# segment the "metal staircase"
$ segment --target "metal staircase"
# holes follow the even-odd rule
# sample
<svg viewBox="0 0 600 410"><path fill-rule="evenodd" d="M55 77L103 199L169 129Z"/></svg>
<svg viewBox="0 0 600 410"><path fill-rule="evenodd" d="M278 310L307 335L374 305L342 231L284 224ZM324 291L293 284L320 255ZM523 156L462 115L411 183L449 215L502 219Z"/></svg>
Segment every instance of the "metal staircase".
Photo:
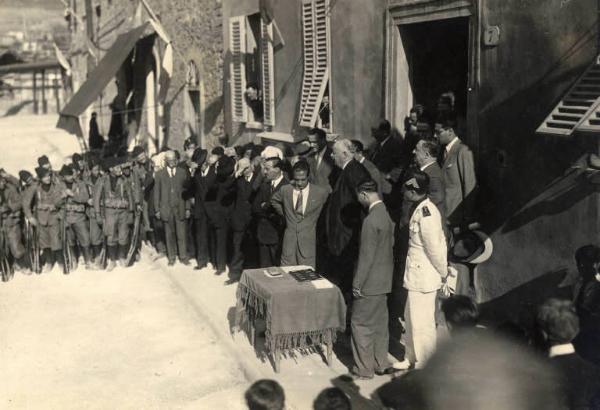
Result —
<svg viewBox="0 0 600 410"><path fill-rule="evenodd" d="M573 87L569 90L537 130L538 133L566 136L572 135L575 131L588 132L600 132L600 56L594 62L575 83Z"/></svg>

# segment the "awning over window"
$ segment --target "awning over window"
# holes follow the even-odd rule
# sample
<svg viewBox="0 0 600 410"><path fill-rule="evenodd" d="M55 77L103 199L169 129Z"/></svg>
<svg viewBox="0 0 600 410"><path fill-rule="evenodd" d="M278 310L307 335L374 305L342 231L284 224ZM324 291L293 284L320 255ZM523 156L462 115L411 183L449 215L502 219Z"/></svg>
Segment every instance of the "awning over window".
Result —
<svg viewBox="0 0 600 410"><path fill-rule="evenodd" d="M57 127L77 135L82 136L82 131L79 122L79 117L96 99L108 84L114 77L134 47L137 42L143 34L149 23L147 22L119 36L108 51L75 94L61 111Z"/></svg>

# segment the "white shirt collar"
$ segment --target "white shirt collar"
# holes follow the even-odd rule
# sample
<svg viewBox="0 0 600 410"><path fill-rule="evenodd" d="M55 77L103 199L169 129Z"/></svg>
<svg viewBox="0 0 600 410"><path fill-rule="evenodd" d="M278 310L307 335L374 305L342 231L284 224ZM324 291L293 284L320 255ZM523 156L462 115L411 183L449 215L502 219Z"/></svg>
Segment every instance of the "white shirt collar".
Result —
<svg viewBox="0 0 600 410"><path fill-rule="evenodd" d="M436 162L436 161L432 159L431 162L428 163L420 167L420 171L423 171L431 165Z"/></svg>
<svg viewBox="0 0 600 410"><path fill-rule="evenodd" d="M447 144L445 148L446 152L449 152L453 145L455 145L458 141L459 139L457 135L451 142Z"/></svg>
<svg viewBox="0 0 600 410"><path fill-rule="evenodd" d="M575 351L574 346L570 343L566 343L568 344L555 345L550 347L549 352L549 356L550 358L558 356L567 355L575 353Z"/></svg>
<svg viewBox="0 0 600 410"><path fill-rule="evenodd" d="M370 204L368 211L370 212L373 207L380 203L382 203L382 200L378 200Z"/></svg>
<svg viewBox="0 0 600 410"><path fill-rule="evenodd" d="M283 174L281 174L279 178L271 182L271 186L274 188L277 187L282 180L283 178Z"/></svg>
<svg viewBox="0 0 600 410"><path fill-rule="evenodd" d="M362 157L358 162L362 164L363 164L366 158L364 157Z"/></svg>
<svg viewBox="0 0 600 410"><path fill-rule="evenodd" d="M346 168L345 167L353 160L351 159L349 160L343 164L342 169L342 170Z"/></svg>

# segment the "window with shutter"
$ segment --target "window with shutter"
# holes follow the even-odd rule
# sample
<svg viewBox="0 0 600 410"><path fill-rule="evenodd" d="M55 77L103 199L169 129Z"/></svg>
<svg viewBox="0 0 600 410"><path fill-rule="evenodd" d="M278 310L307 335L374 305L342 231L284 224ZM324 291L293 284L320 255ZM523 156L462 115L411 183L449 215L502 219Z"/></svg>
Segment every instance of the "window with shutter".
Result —
<svg viewBox="0 0 600 410"><path fill-rule="evenodd" d="M327 125L326 129L332 127L328 117L325 121L320 114L325 112L329 113L329 96L324 102L324 97L329 91L330 61L330 34L328 8L329 8L329 0L314 0L302 2L302 15L304 58L304 74L301 94L300 115L300 126L313 127L318 124ZM326 107L322 104L326 103Z"/></svg>
<svg viewBox="0 0 600 410"><path fill-rule="evenodd" d="M273 28L272 23L267 24L263 19L261 22L261 39L262 85L262 93L264 112L264 125L275 126L275 101L274 80L273 47Z"/></svg>
<svg viewBox="0 0 600 410"><path fill-rule="evenodd" d="M232 120L236 122L247 122L247 109L244 96L246 85L245 63L246 43L246 16L230 18L229 31L229 45L231 56L229 71L230 77L231 103L231 108Z"/></svg>

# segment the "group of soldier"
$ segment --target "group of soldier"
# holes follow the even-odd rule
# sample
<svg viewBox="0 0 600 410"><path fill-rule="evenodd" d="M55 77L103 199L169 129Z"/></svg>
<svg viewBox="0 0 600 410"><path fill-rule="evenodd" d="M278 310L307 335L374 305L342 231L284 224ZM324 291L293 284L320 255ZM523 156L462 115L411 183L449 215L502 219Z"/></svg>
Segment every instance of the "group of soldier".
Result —
<svg viewBox="0 0 600 410"><path fill-rule="evenodd" d="M116 265L129 266L139 253L139 234L143 216L144 183L148 170L146 154L141 147L136 147L128 156L107 158L100 160L92 156L73 155L70 164L65 164L56 172L46 155L39 157L35 176L25 170L19 172L18 178L0 169L0 257L2 265L2 281L8 281L18 269L26 274L48 272L57 267L67 274L76 269L81 259L86 269L114 269Z"/></svg>

